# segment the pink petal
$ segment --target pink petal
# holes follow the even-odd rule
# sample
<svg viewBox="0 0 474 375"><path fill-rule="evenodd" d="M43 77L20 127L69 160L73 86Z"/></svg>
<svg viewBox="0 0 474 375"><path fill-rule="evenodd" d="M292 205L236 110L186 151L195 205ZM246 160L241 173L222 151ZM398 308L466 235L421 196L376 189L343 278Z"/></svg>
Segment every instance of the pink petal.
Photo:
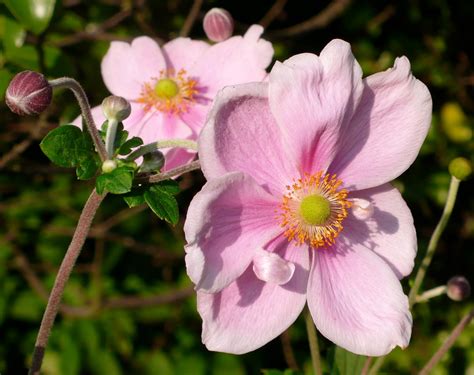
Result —
<svg viewBox="0 0 474 375"><path fill-rule="evenodd" d="M258 249L253 259L253 270L258 279L267 282L279 285L285 285L292 277L295 270L295 265L292 263L285 260L276 253L270 252L262 249Z"/></svg>
<svg viewBox="0 0 474 375"><path fill-rule="evenodd" d="M176 72L182 69L188 70L205 52L210 46L209 44L203 41L193 40L189 38L183 38L179 37L170 41L163 46L163 53L166 59L168 68L175 69Z"/></svg>
<svg viewBox="0 0 474 375"><path fill-rule="evenodd" d="M195 103L191 106L187 112L181 114L180 117L184 123L190 127L196 134L200 133L205 123L208 112L210 108L211 101L208 101L204 103Z"/></svg>
<svg viewBox="0 0 474 375"><path fill-rule="evenodd" d="M165 60L159 46L153 39L143 36L133 40L131 44L123 42L117 41L112 42L107 54L103 58L101 66L103 79L110 92L128 99L136 99L139 97L143 84L147 82L154 77L159 77L160 71L166 68Z"/></svg>
<svg viewBox="0 0 474 375"><path fill-rule="evenodd" d="M271 43L259 38L263 31L263 27L254 24L243 37L237 36L211 46L202 56L190 70L190 75L199 78L199 85L205 88L205 96L211 99L216 95L217 91L226 86L242 83L262 81L266 74L265 68L270 64L273 54L273 48Z"/></svg>
<svg viewBox="0 0 474 375"><path fill-rule="evenodd" d="M307 249L295 248L285 240L278 252L282 257L296 265L294 274L290 281L284 285L263 282L256 277L250 266L242 276L218 294L208 294L199 291L197 295L198 310L203 320L202 340L209 350L238 354L242 354L259 348L282 333L297 319L305 305L309 263L309 253Z"/></svg>
<svg viewBox="0 0 474 375"><path fill-rule="evenodd" d="M387 263L374 253L358 243L358 238L346 229L333 247L315 251L308 287L308 305L315 324L321 334L339 346L356 354L374 356L385 355L396 346L406 347L410 339L412 322L407 299L396 276Z"/></svg>
<svg viewBox="0 0 474 375"><path fill-rule="evenodd" d="M380 185L396 178L408 168L414 161L427 134L431 120L432 103L430 93L424 84L412 76L410 69L410 63L406 57L396 59L394 67L386 71L372 75L365 79L365 87L359 107L341 141L341 150L330 169L337 174L346 186L352 186L358 190Z"/></svg>
<svg viewBox="0 0 474 375"><path fill-rule="evenodd" d="M289 150L297 159L304 172L313 173L319 170L325 171L336 154L341 129L347 126L362 93L362 72L360 67L351 52L349 44L340 40L333 40L324 48L319 57L308 53L294 56L283 63L276 62L269 76L269 100L271 109L288 143Z"/></svg>
<svg viewBox="0 0 474 375"><path fill-rule="evenodd" d="M230 171L241 171L249 174L260 184L267 186L279 194L284 193L285 186L298 176L298 171L282 145L281 134L270 111L267 99L265 97L267 85L263 83L256 83L224 88L219 94L199 139L199 151L202 169L207 179L218 177Z"/></svg>
<svg viewBox="0 0 474 375"><path fill-rule="evenodd" d="M398 278L402 278L410 274L413 268L417 249L417 244L416 233L411 213L409 209L398 190L389 184L386 184L378 187L352 193L350 198L360 198L368 201L373 205L374 211L372 217L366 220L358 220L352 212L343 223L344 231L350 231L352 239L365 248L372 250L385 260L395 273Z"/></svg>
<svg viewBox="0 0 474 375"><path fill-rule="evenodd" d="M188 274L198 290L214 293L227 286L242 274L252 261L256 251L281 232L275 217L275 212L278 202L262 188L249 176L242 173L230 173L221 177L208 181L201 191L196 195L190 204L184 228L187 243L186 248L186 262Z"/></svg>

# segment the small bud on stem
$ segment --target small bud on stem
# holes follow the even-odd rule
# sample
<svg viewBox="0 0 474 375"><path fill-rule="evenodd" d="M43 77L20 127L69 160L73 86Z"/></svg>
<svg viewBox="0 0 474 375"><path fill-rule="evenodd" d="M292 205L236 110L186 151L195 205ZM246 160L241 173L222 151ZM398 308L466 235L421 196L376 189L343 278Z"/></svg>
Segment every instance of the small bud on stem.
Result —
<svg viewBox="0 0 474 375"><path fill-rule="evenodd" d="M203 20L203 27L207 37L214 42L220 42L226 40L231 37L232 33L233 33L234 23L233 19L230 13L224 9L220 8L213 8L207 12Z"/></svg>
<svg viewBox="0 0 474 375"><path fill-rule="evenodd" d="M470 295L471 289L469 281L465 277L461 276L454 276L448 281L447 286L447 294L449 298L455 301L461 301L467 299Z"/></svg>
<svg viewBox="0 0 474 375"><path fill-rule="evenodd" d="M131 107L129 102L125 98L118 96L109 96L103 100L101 107L105 116L109 120L114 120L120 122L124 120L130 116L131 111Z"/></svg>
<svg viewBox="0 0 474 375"><path fill-rule="evenodd" d="M22 116L27 115L36 115L41 113L48 107L52 100L52 87L43 75L39 73L31 71L24 71L19 73L13 78L8 87L6 93L6 103L11 110L15 113Z"/></svg>
<svg viewBox="0 0 474 375"><path fill-rule="evenodd" d="M467 179L472 173L472 166L470 162L466 159L462 157L458 157L454 159L449 163L449 172L451 175L459 180L463 181Z"/></svg>

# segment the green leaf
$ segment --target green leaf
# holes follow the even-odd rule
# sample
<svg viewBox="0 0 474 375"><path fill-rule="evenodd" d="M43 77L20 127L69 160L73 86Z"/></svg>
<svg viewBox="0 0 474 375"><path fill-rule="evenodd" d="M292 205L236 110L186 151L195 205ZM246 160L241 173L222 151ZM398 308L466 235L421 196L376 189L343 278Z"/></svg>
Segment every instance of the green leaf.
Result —
<svg viewBox="0 0 474 375"><path fill-rule="evenodd" d="M332 368L331 375L359 375L363 369L366 358L365 356L361 356L354 354L339 347L336 347L334 355L334 359Z"/></svg>
<svg viewBox="0 0 474 375"><path fill-rule="evenodd" d="M137 137L132 137L131 139L127 140L122 144L118 150L118 154L123 155L128 155L131 151L131 149L143 145L143 141L141 138Z"/></svg>
<svg viewBox="0 0 474 375"><path fill-rule="evenodd" d="M4 69L0 70L0 100L3 100L4 98L5 92L13 76L13 74L7 70L3 68Z"/></svg>
<svg viewBox="0 0 474 375"><path fill-rule="evenodd" d="M53 14L55 4L55 0L3 0L6 6L15 17L18 20L29 30L37 34L41 33L45 30L49 23Z"/></svg>
<svg viewBox="0 0 474 375"><path fill-rule="evenodd" d="M125 166L121 166L112 171L113 172L103 174L98 177L96 181L96 188L98 193L101 194L105 191L115 194L123 194L127 193L131 191L134 175L134 171L132 168Z"/></svg>
<svg viewBox="0 0 474 375"><path fill-rule="evenodd" d="M153 185L154 187L164 191L171 195L175 195L179 193L180 189L179 188L179 184L174 180L169 179L171 180L165 180Z"/></svg>
<svg viewBox="0 0 474 375"><path fill-rule="evenodd" d="M123 198L127 204L130 208L144 204L145 202L144 194L146 190L142 187L138 187L140 188L135 188L130 192L124 195Z"/></svg>
<svg viewBox="0 0 474 375"><path fill-rule="evenodd" d="M178 222L179 216L178 204L176 200L170 191L170 184L158 184L150 186L149 190L145 192L144 197L145 201L154 213L160 218L174 225ZM175 191L172 188L171 191Z"/></svg>
<svg viewBox="0 0 474 375"><path fill-rule="evenodd" d="M83 152L84 144L82 132L78 127L71 125L63 125L49 132L40 144L40 148L51 161L57 165L64 167L73 167L77 165L78 161L78 149L80 154Z"/></svg>

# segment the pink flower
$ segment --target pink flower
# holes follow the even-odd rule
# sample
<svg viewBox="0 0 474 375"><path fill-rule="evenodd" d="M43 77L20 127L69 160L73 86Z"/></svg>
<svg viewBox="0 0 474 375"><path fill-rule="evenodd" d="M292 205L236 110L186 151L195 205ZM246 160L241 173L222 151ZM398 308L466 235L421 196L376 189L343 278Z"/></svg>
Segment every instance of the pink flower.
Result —
<svg viewBox="0 0 474 375"><path fill-rule="evenodd" d="M212 46L205 42L183 38L177 38L167 43L161 48L150 37L140 37L133 40L131 44L113 41L102 62L102 76L107 87L112 94L126 98L131 102L132 114L124 123L125 129L133 136L141 137L145 144L154 142L160 139L180 138L185 139L196 139L205 121L209 109L218 90L227 85L258 81L262 81L266 75L265 68L270 64L273 54L272 44L259 38L263 31L261 26L255 25L250 27L244 36L236 36ZM174 149L167 154L165 170L185 163L194 157L195 153ZM105 119L100 107L94 107L93 112L94 117L99 127Z"/></svg>
<svg viewBox="0 0 474 375"><path fill-rule="evenodd" d="M208 349L239 354L255 350L280 334L292 324L307 304L318 330L331 341L354 353L373 356L384 355L398 345L404 348L409 343L412 322L407 299L398 280L412 272L416 250L416 235L411 214L401 195L389 182L405 171L415 159L429 128L431 116L431 98L426 86L411 75L408 58L398 58L392 68L363 79L361 69L346 42L335 40L326 46L320 55L300 54L274 66L266 82L227 87L220 92L199 139L199 155L207 183L191 202L185 225L187 270L198 291L198 310L203 320L202 339Z"/></svg>

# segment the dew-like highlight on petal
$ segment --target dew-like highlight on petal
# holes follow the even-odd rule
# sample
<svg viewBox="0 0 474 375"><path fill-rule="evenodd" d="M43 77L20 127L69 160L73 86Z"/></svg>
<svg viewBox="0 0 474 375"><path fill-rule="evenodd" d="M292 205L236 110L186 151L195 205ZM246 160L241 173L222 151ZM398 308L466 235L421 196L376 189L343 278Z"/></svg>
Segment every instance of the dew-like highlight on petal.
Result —
<svg viewBox="0 0 474 375"><path fill-rule="evenodd" d="M336 238L343 229L342 221L348 216L348 209L352 204L347 198L348 193L347 189L339 189L342 183L336 176L319 171L314 174L306 174L287 186L287 193L283 195L282 201L280 205L279 214L280 226L285 229L284 235L290 241L294 241L299 244L307 243L314 248L333 245Z"/></svg>

